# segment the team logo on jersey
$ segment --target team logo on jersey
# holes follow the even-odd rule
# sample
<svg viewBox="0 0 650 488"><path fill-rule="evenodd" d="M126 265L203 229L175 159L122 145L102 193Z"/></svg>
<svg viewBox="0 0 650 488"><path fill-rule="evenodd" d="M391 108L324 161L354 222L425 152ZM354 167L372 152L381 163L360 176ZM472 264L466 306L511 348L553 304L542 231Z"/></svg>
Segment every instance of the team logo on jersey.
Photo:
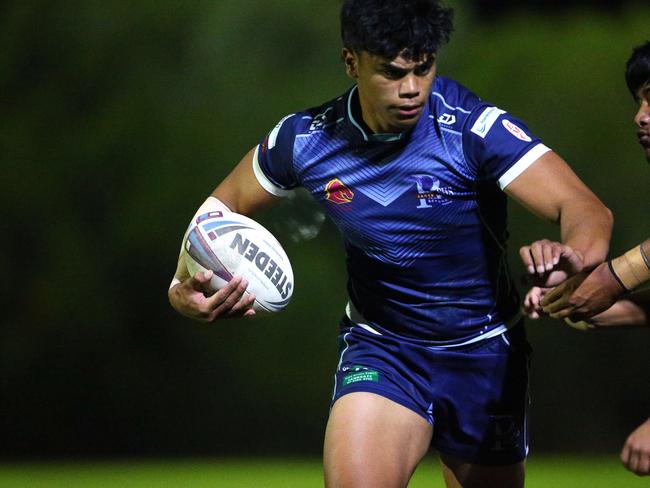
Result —
<svg viewBox="0 0 650 488"><path fill-rule="evenodd" d="M417 191L416 199L418 200L418 204L416 208L420 209L425 208L432 208L433 204L448 203L446 200L444 202L441 194L440 181L431 175L425 174L416 174L412 176L415 180Z"/></svg>
<svg viewBox="0 0 650 488"><path fill-rule="evenodd" d="M532 140L522 129L515 124L506 119L503 119L502 123L505 128L513 135L519 139L525 142L531 142Z"/></svg>
<svg viewBox="0 0 650 488"><path fill-rule="evenodd" d="M455 115L445 113L438 118L438 122L445 125L452 125L455 123L456 119Z"/></svg>
<svg viewBox="0 0 650 488"><path fill-rule="evenodd" d="M339 204L346 204L351 202L354 196L354 192L347 187L340 179L336 178L328 182L325 188L326 199L334 203Z"/></svg>

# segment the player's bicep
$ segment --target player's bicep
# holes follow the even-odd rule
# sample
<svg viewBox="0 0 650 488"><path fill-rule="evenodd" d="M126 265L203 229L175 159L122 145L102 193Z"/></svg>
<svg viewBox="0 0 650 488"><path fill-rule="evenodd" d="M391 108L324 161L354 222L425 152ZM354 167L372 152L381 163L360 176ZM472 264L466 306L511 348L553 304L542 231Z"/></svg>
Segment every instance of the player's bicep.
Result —
<svg viewBox="0 0 650 488"><path fill-rule="evenodd" d="M254 168L254 161L256 148L252 148L244 157L226 178L217 186L212 195L220 200L233 211L245 215L249 215L268 207L280 199L280 198L263 187L255 173Z"/></svg>
<svg viewBox="0 0 650 488"><path fill-rule="evenodd" d="M505 192L511 197L534 214L549 221L558 222L563 208L569 202L579 201L601 203L578 177L563 159L553 151L548 151L538 158L504 188Z"/></svg>

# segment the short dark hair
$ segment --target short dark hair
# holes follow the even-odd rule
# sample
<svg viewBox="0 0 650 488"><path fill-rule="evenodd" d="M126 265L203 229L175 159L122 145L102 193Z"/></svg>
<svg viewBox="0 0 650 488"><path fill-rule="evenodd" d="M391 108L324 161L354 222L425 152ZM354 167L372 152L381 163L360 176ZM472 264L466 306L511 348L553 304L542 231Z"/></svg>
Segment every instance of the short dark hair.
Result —
<svg viewBox="0 0 650 488"><path fill-rule="evenodd" d="M344 47L355 52L363 51L389 59L393 59L401 53L409 59L420 59L427 54L436 53L441 45L449 41L453 28L453 9L442 7L438 0L345 0L341 12L341 34Z"/></svg>
<svg viewBox="0 0 650 488"><path fill-rule="evenodd" d="M645 43L634 48L631 56L627 61L625 74L627 85L633 97L636 99L638 91L640 88L650 81L650 41L646 41Z"/></svg>

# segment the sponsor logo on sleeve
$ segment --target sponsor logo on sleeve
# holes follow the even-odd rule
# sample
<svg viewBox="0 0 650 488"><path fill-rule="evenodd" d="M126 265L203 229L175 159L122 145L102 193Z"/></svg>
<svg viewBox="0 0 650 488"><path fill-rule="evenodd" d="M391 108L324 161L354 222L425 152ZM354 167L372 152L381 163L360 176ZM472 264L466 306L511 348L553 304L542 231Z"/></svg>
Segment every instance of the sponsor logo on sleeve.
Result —
<svg viewBox="0 0 650 488"><path fill-rule="evenodd" d="M351 202L354 197L354 192L345 185L340 179L337 178L332 180L327 183L324 190L327 200L337 204L346 204Z"/></svg>
<svg viewBox="0 0 650 488"><path fill-rule="evenodd" d="M506 112L496 107L487 107L482 113L475 122L471 128L471 132L474 133L480 137L484 139L498 118L502 114Z"/></svg>
<svg viewBox="0 0 650 488"><path fill-rule="evenodd" d="M532 141L531 137L526 134L522 129L515 124L506 119L503 119L502 123L505 128L514 136L519 139L525 142L530 142Z"/></svg>
<svg viewBox="0 0 650 488"><path fill-rule="evenodd" d="M269 140L268 135L267 135L260 146L262 155L265 156L268 150L268 144Z"/></svg>

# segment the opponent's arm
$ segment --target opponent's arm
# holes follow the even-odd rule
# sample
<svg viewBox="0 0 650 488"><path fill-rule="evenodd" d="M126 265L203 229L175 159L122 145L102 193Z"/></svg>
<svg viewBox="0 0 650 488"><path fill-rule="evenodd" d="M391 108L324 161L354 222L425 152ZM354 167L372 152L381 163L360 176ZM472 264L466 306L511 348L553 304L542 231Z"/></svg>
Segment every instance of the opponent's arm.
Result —
<svg viewBox="0 0 650 488"><path fill-rule="evenodd" d="M211 322L223 318L254 315L254 311L251 307L256 297L252 295L244 296L248 283L241 277L235 277L225 286L210 296L206 296L212 272L198 273L194 276L189 276L184 260L184 254L181 249L175 274L169 289L168 296L172 307L183 315L200 321ZM197 211L197 215L213 210L232 211L247 215L272 205L278 198L265 190L258 181L253 170L253 162L254 150L251 150L217 187Z"/></svg>
<svg viewBox="0 0 650 488"><path fill-rule="evenodd" d="M534 214L546 220L559 224L562 244L546 240L539 241L531 246L524 246L521 253L524 264L542 278L541 286L551 286L562 282L571 274L583 268L592 268L603 262L607 254L613 221L612 213L584 183L580 180L563 159L550 150L540 157L504 189L506 193Z"/></svg>
<svg viewBox="0 0 650 488"><path fill-rule="evenodd" d="M639 245L620 256L600 265L589 274L581 273L563 283L549 292L541 302L544 312L555 318L587 319L609 308L619 297L645 283L650 281L650 238Z"/></svg>
<svg viewBox="0 0 650 488"><path fill-rule="evenodd" d="M582 330L611 327L629 327L648 326L650 323L650 289L644 289L630 294L625 297L618 300L610 307L604 311L593 316L586 320L580 320L573 318L564 318L565 322L572 327Z"/></svg>

